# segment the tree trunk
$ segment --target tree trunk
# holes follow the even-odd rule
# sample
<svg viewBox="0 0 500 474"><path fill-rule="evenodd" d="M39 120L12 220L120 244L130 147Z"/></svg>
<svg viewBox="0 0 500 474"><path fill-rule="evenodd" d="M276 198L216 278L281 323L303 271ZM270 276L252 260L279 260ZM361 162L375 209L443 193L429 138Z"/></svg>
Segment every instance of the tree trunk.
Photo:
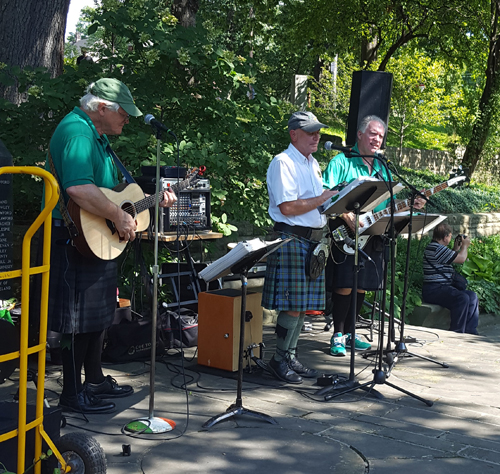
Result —
<svg viewBox="0 0 500 474"><path fill-rule="evenodd" d="M500 47L499 26L500 4L499 0L492 0L491 5L492 16L490 33L489 52L486 71L486 83L478 107L478 115L474 124L472 132L472 136L466 148L462 161L463 166L469 168L469 176L472 175L478 163L485 144L488 138L491 127L491 122L498 99L500 66Z"/></svg>
<svg viewBox="0 0 500 474"><path fill-rule="evenodd" d="M361 68L365 69L369 69L370 65L377 60L377 54L379 46L378 36L379 35L375 34L370 42L364 37L362 38L361 43L360 60L360 64ZM376 28L370 28L370 33Z"/></svg>
<svg viewBox="0 0 500 474"><path fill-rule="evenodd" d="M179 20L181 26L186 27L190 27L195 26L196 22L196 14L199 8L199 0L174 0L172 11L173 15Z"/></svg>
<svg viewBox="0 0 500 474"><path fill-rule="evenodd" d="M0 61L10 66L18 66L22 68L27 66L47 68L53 78L60 75L63 69L64 45L64 38L67 16L70 0L52 0L48 1L32 0L0 0ZM7 87L0 83L0 96L12 102L17 103L21 100L17 88L17 78L13 76L16 85Z"/></svg>

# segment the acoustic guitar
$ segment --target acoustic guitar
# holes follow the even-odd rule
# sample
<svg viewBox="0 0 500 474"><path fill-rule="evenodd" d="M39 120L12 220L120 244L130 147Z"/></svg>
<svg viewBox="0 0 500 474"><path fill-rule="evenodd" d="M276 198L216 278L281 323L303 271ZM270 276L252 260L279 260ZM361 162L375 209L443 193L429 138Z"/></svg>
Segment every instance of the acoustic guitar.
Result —
<svg viewBox="0 0 500 474"><path fill-rule="evenodd" d="M70 198L67 207L68 211L80 234L73 241L76 248L84 257L97 258L104 260L112 260L118 257L124 250L128 242L121 239L113 222L109 220L91 213L83 209ZM107 198L133 217L137 224L136 233L146 230L150 222L149 208L155 206L156 200L156 194L145 197L144 193L139 185L135 183L121 184L112 189L104 188L99 188ZM184 179L173 185L169 188L176 194L196 183L207 169L203 166L191 170ZM159 192L160 203L164 198L164 189Z"/></svg>

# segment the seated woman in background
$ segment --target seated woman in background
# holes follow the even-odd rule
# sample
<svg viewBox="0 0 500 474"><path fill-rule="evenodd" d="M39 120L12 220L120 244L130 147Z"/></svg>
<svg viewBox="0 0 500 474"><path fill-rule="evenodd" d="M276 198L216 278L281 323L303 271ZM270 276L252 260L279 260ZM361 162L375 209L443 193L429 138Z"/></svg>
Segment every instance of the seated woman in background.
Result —
<svg viewBox="0 0 500 474"><path fill-rule="evenodd" d="M452 229L448 224L442 223L434 228L432 242L425 248L423 261L424 281L422 292L424 302L442 306L450 310L451 316L451 322L449 330L461 333L478 334L477 329L479 315L478 298L475 292L467 290L460 290L451 285L454 270L452 264L461 264L466 261L470 240L466 235L455 239L453 250L448 247L452 237Z"/></svg>

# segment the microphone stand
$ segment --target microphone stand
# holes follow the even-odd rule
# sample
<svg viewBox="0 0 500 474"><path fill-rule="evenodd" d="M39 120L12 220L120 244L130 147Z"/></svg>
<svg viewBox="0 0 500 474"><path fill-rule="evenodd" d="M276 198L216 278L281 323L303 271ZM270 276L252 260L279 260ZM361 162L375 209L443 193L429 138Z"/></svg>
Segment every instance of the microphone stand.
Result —
<svg viewBox="0 0 500 474"><path fill-rule="evenodd" d="M174 421L154 416L155 376L156 348L157 319L158 305L158 276L159 272L158 257L159 211L160 195L160 167L161 145L161 129L158 127L153 127L156 133L157 145L156 170L155 207L154 234L154 254L153 277L152 316L152 322L150 376L150 389L149 410L148 417L144 417L136 419L126 424L125 430L139 434L148 433L158 434L170 431L176 426ZM169 129L168 133L175 135Z"/></svg>
<svg viewBox="0 0 500 474"><path fill-rule="evenodd" d="M392 337L388 337L387 352L393 354L388 358L389 366L389 375L399 358L400 354L407 354L421 359L426 360L448 369L448 364L417 354L408 351L405 342L404 332L405 328L405 319L407 295L408 294L409 266L413 220L413 214L415 198L419 196L428 202L430 201L425 194L418 190L404 179L400 175L393 165L391 167L392 172L411 190L409 222L408 223L408 234L406 254L404 280L403 295L400 318L400 337L397 343L395 339L394 312L389 313L393 316L389 319L389 332ZM395 343L394 351L391 348L391 342ZM390 160L386 163L390 165Z"/></svg>
<svg viewBox="0 0 500 474"><path fill-rule="evenodd" d="M353 363L355 347L355 331L356 305L354 302L354 309L351 309L352 335L351 336L351 369L349 379L347 383L331 388L328 393L324 396L325 402L346 393L350 393L358 388L374 392L373 387L379 384L385 384L422 402L428 406L432 406L433 402L424 399L406 390L387 381L388 376L382 367L383 353L384 320L382 319L378 349L378 365L373 371L373 377L372 381L361 384L354 380L353 367ZM389 228L390 228L389 234L391 249L390 257L391 261L391 292L389 313L393 319L394 315L395 264L395 239L394 216L394 206L391 205L391 215ZM360 157L373 158L379 160L386 172L391 204L393 203L394 199L391 174L386 160L378 155L368 155L354 154L350 153L348 157ZM355 269L358 261L356 256L358 243L359 208L358 206L356 218L356 228ZM384 269L383 300L382 307L385 313L385 294L387 275L387 264ZM353 301L355 301L357 289L357 272L354 278ZM380 395L378 391L374 393Z"/></svg>

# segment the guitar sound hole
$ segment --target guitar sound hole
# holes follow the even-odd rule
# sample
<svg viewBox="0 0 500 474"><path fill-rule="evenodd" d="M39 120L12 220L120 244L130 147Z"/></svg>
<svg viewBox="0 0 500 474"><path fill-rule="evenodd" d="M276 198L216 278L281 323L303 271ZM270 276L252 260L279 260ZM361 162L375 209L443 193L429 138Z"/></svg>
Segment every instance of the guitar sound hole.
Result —
<svg viewBox="0 0 500 474"><path fill-rule="evenodd" d="M135 217L135 210L134 206L130 203L126 203L121 207L123 211L127 213L133 217Z"/></svg>

